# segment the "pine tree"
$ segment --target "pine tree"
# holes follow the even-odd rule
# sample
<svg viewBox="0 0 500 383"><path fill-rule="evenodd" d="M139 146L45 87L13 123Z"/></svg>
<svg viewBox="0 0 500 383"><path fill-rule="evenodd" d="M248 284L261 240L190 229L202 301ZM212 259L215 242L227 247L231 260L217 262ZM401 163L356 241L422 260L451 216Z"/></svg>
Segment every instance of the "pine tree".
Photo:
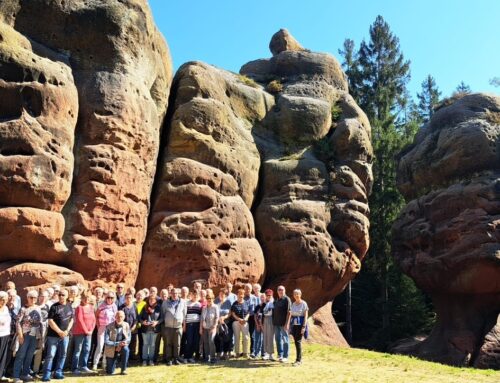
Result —
<svg viewBox="0 0 500 383"><path fill-rule="evenodd" d="M344 60L342 64L344 71L347 75L350 93L356 99L358 95L357 91L359 87L359 73L358 68L357 53L355 50L355 44L353 40L349 39L345 39L343 45L343 49L338 50L339 54L343 56Z"/></svg>
<svg viewBox="0 0 500 383"><path fill-rule="evenodd" d="M454 95L464 95L469 94L471 93L471 89L469 85L465 84L464 81L461 81L461 82L457 87L454 93Z"/></svg>
<svg viewBox="0 0 500 383"><path fill-rule="evenodd" d="M434 111L435 106L438 104L441 93L438 88L436 84L435 79L429 74L421 84L422 89L422 93L417 93L417 97L419 101L418 106L418 112L423 123L429 121Z"/></svg>

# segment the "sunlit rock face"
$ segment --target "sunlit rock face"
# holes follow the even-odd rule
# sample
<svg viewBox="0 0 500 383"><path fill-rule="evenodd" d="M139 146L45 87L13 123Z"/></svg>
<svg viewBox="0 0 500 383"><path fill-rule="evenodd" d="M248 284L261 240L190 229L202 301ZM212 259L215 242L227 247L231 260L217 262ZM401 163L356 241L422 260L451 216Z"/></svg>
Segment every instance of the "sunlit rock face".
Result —
<svg viewBox="0 0 500 383"><path fill-rule="evenodd" d="M420 288L428 292L432 296L438 315L437 324L429 337L415 348L408 351L430 359L452 364L500 368L500 340L497 322L500 311L500 97L484 94L471 94L457 100L451 104L436 111L429 123L422 128L412 145L400 155L398 170L398 186L408 202L393 227L393 255L405 273L412 277Z"/></svg>

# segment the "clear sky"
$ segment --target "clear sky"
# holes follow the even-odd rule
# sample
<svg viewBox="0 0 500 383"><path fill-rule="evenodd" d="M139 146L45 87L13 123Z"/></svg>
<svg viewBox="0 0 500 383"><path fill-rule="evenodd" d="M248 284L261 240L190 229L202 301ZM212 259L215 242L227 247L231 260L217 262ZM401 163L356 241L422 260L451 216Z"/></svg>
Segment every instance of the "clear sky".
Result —
<svg viewBox="0 0 500 383"><path fill-rule="evenodd" d="M170 47L175 69L187 61L198 60L237 72L242 65L251 60L270 56L268 44L273 33L282 28L287 28L304 47L312 50L332 53L340 60L338 52L345 38L352 38L358 46L362 39L368 39L369 27L380 13L388 23L394 34L399 37L401 49L407 59L411 60L411 80L409 87L413 97L420 88L420 84L428 73L434 76L443 96L449 95L462 80L475 91L486 91L500 93L500 89L489 85L489 79L500 76L500 0L303 0L150 0L154 18Z"/></svg>

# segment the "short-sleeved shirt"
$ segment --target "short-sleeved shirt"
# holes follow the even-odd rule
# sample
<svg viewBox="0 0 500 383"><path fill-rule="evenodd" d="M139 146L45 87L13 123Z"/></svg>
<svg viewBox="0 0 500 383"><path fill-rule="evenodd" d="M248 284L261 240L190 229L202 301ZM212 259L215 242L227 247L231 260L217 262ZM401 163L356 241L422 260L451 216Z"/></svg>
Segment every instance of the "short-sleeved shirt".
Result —
<svg viewBox="0 0 500 383"><path fill-rule="evenodd" d="M302 300L300 304L294 302L290 307L291 321L291 325L303 325L303 321L304 320L300 319L304 317L306 311L308 311L308 306L306 302Z"/></svg>
<svg viewBox="0 0 500 383"><path fill-rule="evenodd" d="M74 311L70 304L63 305L58 302L53 304L49 310L48 319L52 319L59 328L63 331L69 330L69 325L74 316ZM52 337L60 337L49 325L47 336Z"/></svg>
<svg viewBox="0 0 500 383"><path fill-rule="evenodd" d="M246 302L240 303L237 301L233 303L231 307L231 311L237 316L242 319L249 313L249 308Z"/></svg>

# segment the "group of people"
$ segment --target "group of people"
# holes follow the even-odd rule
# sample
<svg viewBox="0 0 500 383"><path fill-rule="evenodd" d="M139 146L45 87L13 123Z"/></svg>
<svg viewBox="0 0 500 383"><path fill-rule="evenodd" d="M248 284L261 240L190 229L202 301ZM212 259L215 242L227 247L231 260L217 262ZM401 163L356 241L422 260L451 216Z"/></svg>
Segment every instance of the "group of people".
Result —
<svg viewBox="0 0 500 383"><path fill-rule="evenodd" d="M293 337L296 350L295 367L302 362L302 338L307 336L308 307L299 288L293 291L293 304L282 285L277 288L277 297L271 288L262 293L260 284L246 284L234 293L232 284L228 283L220 289L216 297L212 288L203 289L201 283L195 282L191 290L187 287L175 288L172 284L159 292L156 287L137 291L131 286L126 291L123 283L117 284L115 291L97 287L90 291L75 285L66 288L56 285L46 289L28 291L23 305L13 282L7 282L5 291L0 291L0 376L3 381L8 372L15 383L32 381L41 374L41 380L64 379L64 371L69 370L75 375L96 373L101 366L107 374L114 374L118 364L122 375L126 375L130 359L139 361L144 367L164 362L168 365L203 362L211 363L230 358L259 358L287 363L289 355L289 333ZM162 360L160 351L163 343Z"/></svg>

